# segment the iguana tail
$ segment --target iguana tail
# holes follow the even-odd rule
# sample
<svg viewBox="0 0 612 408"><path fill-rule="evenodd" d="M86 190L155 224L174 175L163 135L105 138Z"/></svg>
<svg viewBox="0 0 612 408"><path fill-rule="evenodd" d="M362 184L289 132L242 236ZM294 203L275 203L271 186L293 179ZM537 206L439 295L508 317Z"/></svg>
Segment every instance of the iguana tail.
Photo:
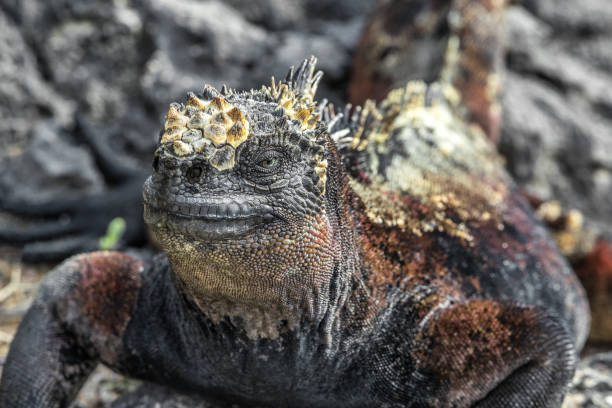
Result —
<svg viewBox="0 0 612 408"><path fill-rule="evenodd" d="M390 89L400 87L410 80L438 81L452 84L459 92L462 100L460 105L467 120L477 123L492 141L497 142L501 118L500 98L503 63L503 23L506 0L385 0L372 16L365 30L354 58L352 78L349 90L351 102L362 103L368 98L382 100Z"/></svg>
<svg viewBox="0 0 612 408"><path fill-rule="evenodd" d="M503 67L503 23L506 0L454 0L448 19L451 32L447 46L444 65L440 80L453 84L462 97L462 102L469 119L479 124L490 140L497 142L501 123L501 109L500 105L501 87L501 78Z"/></svg>

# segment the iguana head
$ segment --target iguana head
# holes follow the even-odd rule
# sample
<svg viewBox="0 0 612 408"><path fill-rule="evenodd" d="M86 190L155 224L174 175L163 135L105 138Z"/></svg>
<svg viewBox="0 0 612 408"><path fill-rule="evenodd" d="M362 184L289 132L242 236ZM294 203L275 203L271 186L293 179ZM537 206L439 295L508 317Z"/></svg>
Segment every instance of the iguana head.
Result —
<svg viewBox="0 0 612 408"><path fill-rule="evenodd" d="M238 92L223 88L220 92L207 85L200 95L189 94L185 103L171 105L154 159L154 172L144 185L145 219L168 255L175 272L190 291L211 298L228 298L242 303L287 302L299 292L322 290L328 279L320 275L324 269L329 269L334 250L326 195L327 173L327 128L321 118L321 112L313 98L322 73L314 71L315 58L303 62L297 71L290 70L286 80L272 83L256 91Z"/></svg>

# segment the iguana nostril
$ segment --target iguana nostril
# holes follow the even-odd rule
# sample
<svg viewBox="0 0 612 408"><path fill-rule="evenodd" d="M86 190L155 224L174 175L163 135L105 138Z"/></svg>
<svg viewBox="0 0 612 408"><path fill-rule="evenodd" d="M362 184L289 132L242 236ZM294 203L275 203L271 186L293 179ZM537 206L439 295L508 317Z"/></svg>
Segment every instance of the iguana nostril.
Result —
<svg viewBox="0 0 612 408"><path fill-rule="evenodd" d="M152 164L154 171L157 172L159 168L159 156L155 156Z"/></svg>
<svg viewBox="0 0 612 408"><path fill-rule="evenodd" d="M200 177L202 173L202 168L199 166L191 166L187 171L186 175L188 179L193 180L198 180Z"/></svg>

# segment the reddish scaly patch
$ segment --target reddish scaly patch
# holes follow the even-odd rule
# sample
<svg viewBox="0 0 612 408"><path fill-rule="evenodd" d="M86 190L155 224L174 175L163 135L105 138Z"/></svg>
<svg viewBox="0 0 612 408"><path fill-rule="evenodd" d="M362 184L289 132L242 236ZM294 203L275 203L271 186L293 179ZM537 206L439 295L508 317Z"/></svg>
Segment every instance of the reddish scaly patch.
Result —
<svg viewBox="0 0 612 408"><path fill-rule="evenodd" d="M446 296L454 298L461 297L455 286L447 281L450 275L446 265L446 257L444 253L436 248L433 244L429 235L417 236L409 231L403 231L398 228L380 226L363 219L364 237L361 243L361 254L364 267L370 271L366 284L370 293L370 301L375 303L382 309L386 304L386 296L390 287L398 287L403 291L410 292L420 285L432 285L437 286L437 295L424 301L420 306L419 314L425 314Z"/></svg>
<svg viewBox="0 0 612 408"><path fill-rule="evenodd" d="M591 251L574 263L574 267L575 271L586 290L591 308L592 320L590 339L598 341L612 341L612 297L612 244L601 238L599 238Z"/></svg>
<svg viewBox="0 0 612 408"><path fill-rule="evenodd" d="M422 369L435 373L435 377L449 385L450 393L446 395L447 401L439 401L440 406L453 402L453 406L463 406L466 399L483 397L488 391L487 386L492 387L500 382L529 357L524 351L537 347L539 338L535 330L535 315L533 310L516 307L506 307L492 300L481 299L461 304L442 310L427 332L430 345L418 347L417 360L422 362Z"/></svg>
<svg viewBox="0 0 612 408"><path fill-rule="evenodd" d="M80 278L73 294L73 299L94 330L104 335L121 336L131 316L141 284L140 272L144 269L142 261L117 252L94 252L80 258Z"/></svg>

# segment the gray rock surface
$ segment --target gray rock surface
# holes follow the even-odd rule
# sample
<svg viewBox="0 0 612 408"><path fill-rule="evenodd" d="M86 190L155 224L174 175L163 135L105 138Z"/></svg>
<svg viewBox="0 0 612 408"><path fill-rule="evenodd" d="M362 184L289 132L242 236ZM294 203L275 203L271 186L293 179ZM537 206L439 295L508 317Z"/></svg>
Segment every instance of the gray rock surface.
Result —
<svg viewBox="0 0 612 408"><path fill-rule="evenodd" d="M573 380L570 390L565 399L562 408L607 408L612 407L612 352L602 352L585 358L580 362Z"/></svg>
<svg viewBox="0 0 612 408"><path fill-rule="evenodd" d="M75 190L87 191L92 193L104 190L104 184L102 176L97 169L89 152L69 143L66 137L53 122L49 123L43 122L33 128L31 137L21 156L17 157L7 158L6 170L0 176L0 188L7 191L19 185L19 197L29 200L42 200L65 196ZM42 190L40 186L46 186Z"/></svg>
<svg viewBox="0 0 612 408"><path fill-rule="evenodd" d="M17 156L22 153L36 124L45 120L52 120L65 125L69 124L74 107L70 100L62 97L56 93L50 84L45 81L35 54L27 44L17 25L5 14L0 11L0 119L0 162L7 158Z"/></svg>
<svg viewBox="0 0 612 408"><path fill-rule="evenodd" d="M204 402L196 397L187 395L182 395L162 387L149 384L145 384L134 391L123 395L111 404L109 408L146 408L154 406L161 408L221 408L221 405L216 405L208 402Z"/></svg>
<svg viewBox="0 0 612 408"><path fill-rule="evenodd" d="M508 167L519 183L531 193L545 200L557 199L567 208L575 208L583 212L588 220L602 230L608 238L612 237L612 95L609 91L612 87L612 13L607 0L537 0L526 0L511 8L507 16L508 37L507 70L505 81L503 108L503 124L500 149L507 159Z"/></svg>

